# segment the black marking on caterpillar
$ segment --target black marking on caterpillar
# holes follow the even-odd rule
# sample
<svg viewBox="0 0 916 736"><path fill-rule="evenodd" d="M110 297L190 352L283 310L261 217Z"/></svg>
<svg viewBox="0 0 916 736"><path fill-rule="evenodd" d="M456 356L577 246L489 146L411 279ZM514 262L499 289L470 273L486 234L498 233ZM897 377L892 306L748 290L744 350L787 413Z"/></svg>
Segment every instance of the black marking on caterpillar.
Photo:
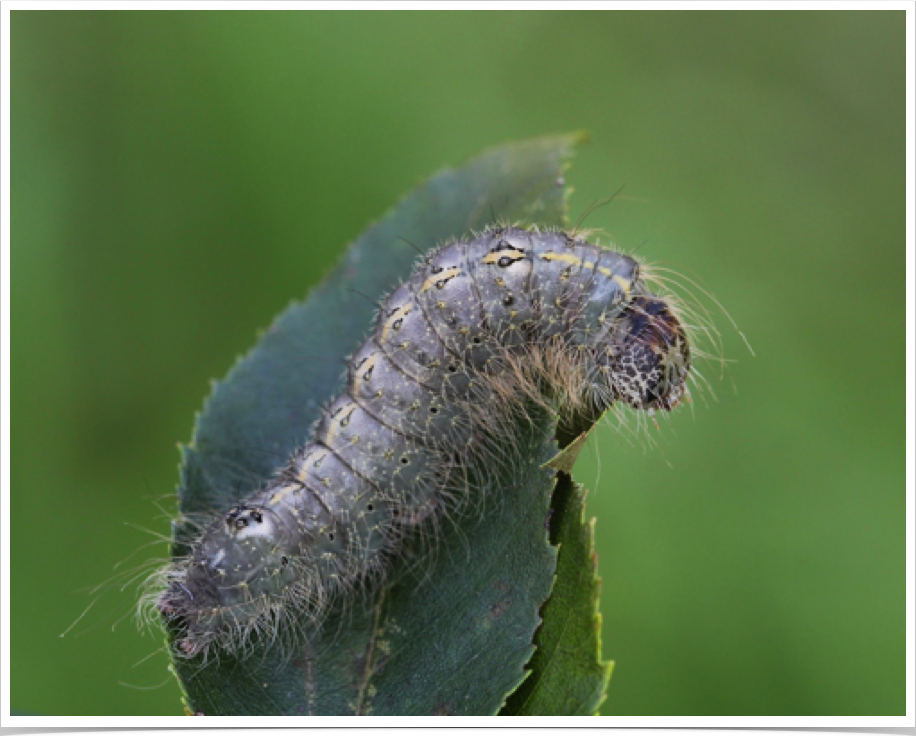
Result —
<svg viewBox="0 0 916 736"><path fill-rule="evenodd" d="M674 302L650 292L640 263L628 256L587 242L575 234L498 226L470 240L445 245L419 261L411 277L391 293L380 308L372 335L349 360L347 390L331 403L316 426L312 440L299 449L262 489L206 525L186 557L173 562L156 578L166 588L156 595L156 606L174 633L179 656L196 656L220 649L242 654L259 633L272 633L304 610L317 625L331 605L384 577L407 540L445 513L451 504L466 502L469 466L480 473L512 456L514 431L528 401L546 407L568 423L585 416L590 422L618 402L640 410L672 410L685 396L692 359L688 325L677 316Z"/></svg>

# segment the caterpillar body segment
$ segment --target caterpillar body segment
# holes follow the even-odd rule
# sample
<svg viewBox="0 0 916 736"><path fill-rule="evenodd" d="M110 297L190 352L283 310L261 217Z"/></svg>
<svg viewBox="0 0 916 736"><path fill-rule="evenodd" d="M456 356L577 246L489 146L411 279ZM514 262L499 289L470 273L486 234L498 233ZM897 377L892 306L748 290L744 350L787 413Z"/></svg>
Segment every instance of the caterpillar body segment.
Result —
<svg viewBox="0 0 916 736"><path fill-rule="evenodd" d="M199 536L189 555L168 567L157 608L175 631L179 654L195 656L214 648L243 651L255 636L294 620L293 613L307 611L317 624L332 603L346 598L353 590L385 575L406 539L463 493L467 469L511 457L514 423L526 401L539 401L563 416L576 412L597 416L617 401L645 411L671 410L680 402L691 367L691 352L684 326L666 300L649 292L635 259L566 234L503 226L445 246L420 259L411 277L390 294L380 309L372 334L349 361L347 389L324 412L309 443L302 447L262 490L213 521Z"/></svg>

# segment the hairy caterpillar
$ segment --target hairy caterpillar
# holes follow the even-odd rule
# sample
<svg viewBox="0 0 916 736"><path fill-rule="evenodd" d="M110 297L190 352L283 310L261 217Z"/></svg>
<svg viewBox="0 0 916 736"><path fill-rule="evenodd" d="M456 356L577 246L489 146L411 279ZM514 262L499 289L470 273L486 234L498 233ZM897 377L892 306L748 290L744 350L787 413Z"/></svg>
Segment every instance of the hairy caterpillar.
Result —
<svg viewBox="0 0 916 736"><path fill-rule="evenodd" d="M331 403L316 427L313 439L298 450L265 487L215 520L200 534L188 556L169 565L157 606L176 634L179 653L191 657L218 648L237 652L292 611L309 610L319 622L323 612L358 585L384 576L407 538L439 516L449 503L463 501L468 467L484 473L489 464L511 458L514 426L523 419L527 401L542 405L567 420L575 416L595 417L617 402L648 411L673 409L684 396L692 359L686 329L670 301L651 292L637 260L566 233L504 227L487 230L473 239L449 244L420 259L411 277L390 294L380 309L372 335L349 360L347 390Z"/></svg>

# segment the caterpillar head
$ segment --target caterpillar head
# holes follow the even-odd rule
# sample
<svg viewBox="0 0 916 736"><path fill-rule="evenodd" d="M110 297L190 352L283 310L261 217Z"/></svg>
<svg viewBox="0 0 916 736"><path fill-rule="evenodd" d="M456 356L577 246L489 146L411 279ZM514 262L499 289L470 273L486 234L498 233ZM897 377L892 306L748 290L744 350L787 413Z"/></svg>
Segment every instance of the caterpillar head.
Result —
<svg viewBox="0 0 916 736"><path fill-rule="evenodd" d="M156 604L166 620L178 633L178 646L183 654L193 656L203 651L214 641L231 636L237 629L249 627L295 579L290 561L300 554L297 538L277 514L267 508L242 504L232 509L216 521L205 531L189 559L173 569L168 586Z"/></svg>
<svg viewBox="0 0 916 736"><path fill-rule="evenodd" d="M620 318L624 336L616 354L613 383L616 393L624 402L637 409L650 410L661 409L669 411L679 404L686 391L686 380L691 364L691 354L686 334L680 322L665 301L652 295L642 295L634 298Z"/></svg>

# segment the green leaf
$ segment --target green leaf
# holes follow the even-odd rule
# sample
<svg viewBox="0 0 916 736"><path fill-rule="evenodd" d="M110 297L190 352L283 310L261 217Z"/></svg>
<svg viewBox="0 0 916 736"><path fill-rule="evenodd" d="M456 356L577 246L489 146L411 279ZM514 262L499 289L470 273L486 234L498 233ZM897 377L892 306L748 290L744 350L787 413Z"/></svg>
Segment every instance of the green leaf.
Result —
<svg viewBox="0 0 916 736"><path fill-rule="evenodd" d="M566 511L549 510L556 477L547 464L556 453L553 418L538 413L515 441L520 460L471 494L484 498L484 510L440 523L435 539L420 556L402 561L402 570L384 589L337 612L292 651L268 644L242 660L223 654L206 662L176 658L172 664L183 686L188 710L213 715L408 715L415 714L494 715L527 675L542 607L554 583L556 548L548 540L547 523L560 523ZM221 513L260 485L308 435L323 406L343 389L343 360L359 346L369 330L374 304L409 274L417 253L489 224L494 218L546 225L564 225L567 192L561 178L576 137L558 136L511 144L488 152L459 169L445 171L425 182L350 247L342 261L304 303L291 306L214 390L197 422L192 445L184 448L178 501L184 515L206 516ZM184 554L193 535L189 525L175 524L173 555Z"/></svg>
<svg viewBox="0 0 916 736"><path fill-rule="evenodd" d="M614 663L602 662L600 639L601 617L598 611L600 580L597 576L597 558L594 551L594 521L583 523L586 490L561 472L552 502L551 541L559 546L556 581L549 599L542 610L544 621L535 639L537 649L528 665L532 674L511 696L499 715L596 715L604 696Z"/></svg>

